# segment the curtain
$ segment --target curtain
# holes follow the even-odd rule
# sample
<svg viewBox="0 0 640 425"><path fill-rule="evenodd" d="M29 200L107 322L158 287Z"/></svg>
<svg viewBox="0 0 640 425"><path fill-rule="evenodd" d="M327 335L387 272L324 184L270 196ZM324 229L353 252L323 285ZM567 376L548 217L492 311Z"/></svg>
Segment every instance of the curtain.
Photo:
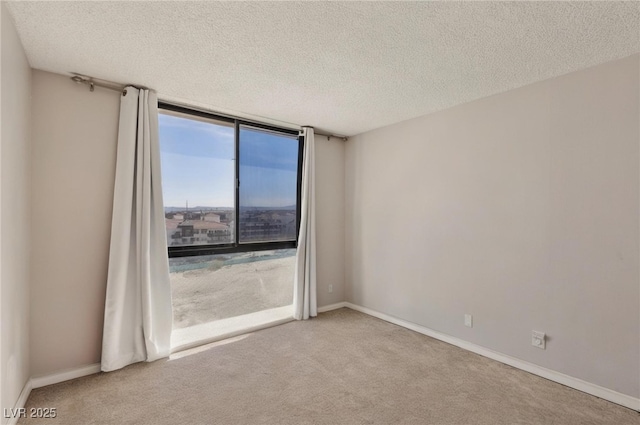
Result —
<svg viewBox="0 0 640 425"><path fill-rule="evenodd" d="M315 214L315 152L314 131L313 127L304 127L302 133L304 140L303 167L302 172L301 217L296 256L296 265L294 277L294 318L298 320L306 319L317 316L316 283L316 237Z"/></svg>
<svg viewBox="0 0 640 425"><path fill-rule="evenodd" d="M156 93L128 86L121 97L113 210L106 297L101 367L102 371L112 371L138 361L153 361L169 355L172 324L172 312L168 262L161 183L157 102Z"/></svg>

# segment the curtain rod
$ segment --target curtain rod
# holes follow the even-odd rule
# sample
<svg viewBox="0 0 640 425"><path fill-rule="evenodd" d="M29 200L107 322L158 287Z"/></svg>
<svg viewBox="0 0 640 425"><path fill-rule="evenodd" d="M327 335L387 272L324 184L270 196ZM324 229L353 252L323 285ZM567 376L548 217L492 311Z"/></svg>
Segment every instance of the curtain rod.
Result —
<svg viewBox="0 0 640 425"><path fill-rule="evenodd" d="M78 84L83 84L89 86L89 90L93 92L96 86L107 89L121 92L126 95L126 87L131 86L140 89L148 89L145 87L131 84L125 85L105 80L95 80L94 78L72 72L73 76L69 79ZM317 135L326 137L329 139L333 137L345 141L349 140L347 136L336 135L327 133L317 132L314 127L314 134ZM228 114L217 114L228 116ZM209 112L216 113L214 110ZM312 126L307 126L312 128Z"/></svg>
<svg viewBox="0 0 640 425"><path fill-rule="evenodd" d="M94 78L75 73L73 73L71 80L78 84L83 84L89 86L90 91L93 92L95 87L100 87L111 90L122 92L126 95L126 87L134 87L140 89L146 89L148 88L143 86L132 84L124 85L104 80L95 80Z"/></svg>
<svg viewBox="0 0 640 425"><path fill-rule="evenodd" d="M328 140L332 138L336 138L346 142L348 139L348 137L346 136L336 135L327 133L317 132L313 126L305 126L307 127L314 128L314 135L316 135L323 136L328 138Z"/></svg>

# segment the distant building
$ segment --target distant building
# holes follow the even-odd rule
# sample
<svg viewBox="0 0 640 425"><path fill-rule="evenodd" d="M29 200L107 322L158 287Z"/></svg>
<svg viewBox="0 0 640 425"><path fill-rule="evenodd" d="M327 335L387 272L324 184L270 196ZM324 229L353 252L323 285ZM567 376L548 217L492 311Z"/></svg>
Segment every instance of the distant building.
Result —
<svg viewBox="0 0 640 425"><path fill-rule="evenodd" d="M196 211L166 212L165 219L168 245L171 246L233 243L235 238L235 227L233 209L204 210ZM241 242L260 242L296 240L296 210L277 210L249 209L241 212L239 234Z"/></svg>
<svg viewBox="0 0 640 425"><path fill-rule="evenodd" d="M221 223L221 217L219 214L213 213L206 213L203 218L205 221Z"/></svg>
<svg viewBox="0 0 640 425"><path fill-rule="evenodd" d="M296 236L296 211L280 210L259 210L255 211L251 210L242 213L240 220L240 240L257 242L266 241L295 240Z"/></svg>
<svg viewBox="0 0 640 425"><path fill-rule="evenodd" d="M169 212L165 214L165 218L169 219L184 220L184 215L183 213L179 213Z"/></svg>
<svg viewBox="0 0 640 425"><path fill-rule="evenodd" d="M203 216L200 220L190 220L166 219L167 238L169 246L186 245L195 245L212 244L229 243L233 242L231 227L226 224L215 221L212 221L213 217L207 220Z"/></svg>

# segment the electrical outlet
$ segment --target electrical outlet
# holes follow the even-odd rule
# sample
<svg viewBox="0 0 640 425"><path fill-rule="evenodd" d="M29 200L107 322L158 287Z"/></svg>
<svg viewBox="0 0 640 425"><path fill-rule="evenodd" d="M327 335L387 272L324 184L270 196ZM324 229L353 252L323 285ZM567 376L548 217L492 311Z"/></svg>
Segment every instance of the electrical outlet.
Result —
<svg viewBox="0 0 640 425"><path fill-rule="evenodd" d="M540 332L536 330L532 331L532 344L533 346L544 350L546 347L546 336L544 332Z"/></svg>
<svg viewBox="0 0 640 425"><path fill-rule="evenodd" d="M328 286L328 292L331 293L333 292L333 286L334 285L330 284Z"/></svg>
<svg viewBox="0 0 640 425"><path fill-rule="evenodd" d="M464 322L465 326L470 327L470 328L473 327L473 318L471 314L465 314L464 317Z"/></svg>

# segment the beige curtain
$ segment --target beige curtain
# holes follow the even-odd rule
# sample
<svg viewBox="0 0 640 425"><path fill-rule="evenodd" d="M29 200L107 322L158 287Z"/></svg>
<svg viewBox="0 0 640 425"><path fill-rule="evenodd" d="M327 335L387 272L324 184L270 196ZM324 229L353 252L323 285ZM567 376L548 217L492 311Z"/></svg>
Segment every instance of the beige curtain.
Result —
<svg viewBox="0 0 640 425"><path fill-rule="evenodd" d="M304 127L302 131L304 139L304 147L301 204L301 218L296 257L296 264L294 280L294 319L302 320L317 316L316 283L316 236L315 213L315 152L314 129L310 127Z"/></svg>
<svg viewBox="0 0 640 425"><path fill-rule="evenodd" d="M152 91L127 87L121 98L111 237L104 324L101 370L112 371L138 361L153 361L169 355L172 324L172 312L167 249L162 196L158 128L157 95Z"/></svg>

